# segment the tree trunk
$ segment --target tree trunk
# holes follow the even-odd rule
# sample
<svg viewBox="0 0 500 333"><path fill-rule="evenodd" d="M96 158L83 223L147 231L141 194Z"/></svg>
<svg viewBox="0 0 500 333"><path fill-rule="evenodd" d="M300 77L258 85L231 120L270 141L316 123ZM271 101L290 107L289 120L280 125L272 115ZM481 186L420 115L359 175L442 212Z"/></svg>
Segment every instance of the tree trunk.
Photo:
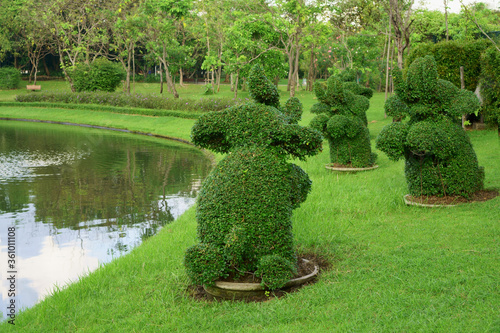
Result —
<svg viewBox="0 0 500 333"><path fill-rule="evenodd" d="M167 82L169 89L174 96L174 98L179 98L179 95L175 88L175 84L172 82L172 78L171 76L167 65L165 65L165 70Z"/></svg>
<svg viewBox="0 0 500 333"><path fill-rule="evenodd" d="M300 46L297 37L296 41L295 50L295 61L293 73L292 78L292 82L290 82L290 97L295 97L295 93L296 85L299 82L296 82L298 77L299 62L299 58Z"/></svg>
<svg viewBox="0 0 500 333"><path fill-rule="evenodd" d="M240 70L238 68L236 75L234 87L234 97L236 100L237 96L238 88L239 74Z"/></svg>
<svg viewBox="0 0 500 333"><path fill-rule="evenodd" d="M73 82L71 78L68 74L66 70L66 67L64 63L63 57L63 53L60 44L58 47L60 63L61 70L62 69L66 79L69 83L70 84L70 88L72 92L76 92Z"/></svg>
<svg viewBox="0 0 500 333"><path fill-rule="evenodd" d="M45 72L48 77L50 77L50 72L47 65L45 57L42 58L42 63L44 67Z"/></svg>
<svg viewBox="0 0 500 333"><path fill-rule="evenodd" d="M133 91L135 95L135 76L136 72L135 61L135 48L133 45L132 52L132 58L133 66L132 70L133 76Z"/></svg>
<svg viewBox="0 0 500 333"><path fill-rule="evenodd" d="M385 95L385 99L386 101L388 97L389 81L389 61L391 45L391 20L389 20L388 37L387 49L386 68L386 80ZM384 117L386 118L387 116L384 112Z"/></svg>
<svg viewBox="0 0 500 333"><path fill-rule="evenodd" d="M128 55L126 71L125 89L126 93L130 95L130 81L131 63L131 52L129 48Z"/></svg>
<svg viewBox="0 0 500 333"><path fill-rule="evenodd" d="M179 70L179 74L180 78L179 81L179 85L182 87L184 87L183 80L183 71L181 67Z"/></svg>
<svg viewBox="0 0 500 333"><path fill-rule="evenodd" d="M160 94L164 93L163 92L163 75L162 64L161 61L159 67L160 65Z"/></svg>

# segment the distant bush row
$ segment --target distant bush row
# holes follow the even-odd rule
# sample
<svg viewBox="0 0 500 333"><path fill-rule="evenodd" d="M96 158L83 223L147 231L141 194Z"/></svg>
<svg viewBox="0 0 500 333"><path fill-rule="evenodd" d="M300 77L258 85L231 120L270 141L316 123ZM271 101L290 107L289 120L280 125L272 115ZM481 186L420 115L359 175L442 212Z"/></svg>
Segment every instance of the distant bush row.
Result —
<svg viewBox="0 0 500 333"><path fill-rule="evenodd" d="M172 110L196 112L221 111L228 107L240 104L246 101L241 99L219 98L212 98L188 99L167 97L155 95L131 94L102 92L82 92L78 93L66 92L45 92L20 95L16 96L16 101L21 102L41 102L58 103L81 104L88 104L105 105L119 107L141 108L145 109Z"/></svg>

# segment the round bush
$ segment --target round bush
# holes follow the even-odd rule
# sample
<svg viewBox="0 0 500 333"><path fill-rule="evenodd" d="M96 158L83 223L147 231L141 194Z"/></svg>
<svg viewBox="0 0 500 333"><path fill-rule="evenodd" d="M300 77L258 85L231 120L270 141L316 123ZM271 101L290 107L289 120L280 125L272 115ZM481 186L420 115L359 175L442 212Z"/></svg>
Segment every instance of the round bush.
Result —
<svg viewBox="0 0 500 333"><path fill-rule="evenodd" d="M21 75L19 70L13 67L3 67L1 68L0 69L0 89L16 89L20 86L21 80Z"/></svg>
<svg viewBox="0 0 500 333"><path fill-rule="evenodd" d="M71 73L71 77L73 81L73 85L76 91L76 92L91 91L99 91L114 92L124 78L126 74L121 65L112 62L104 58L98 58L89 65L83 64L79 64L74 67Z"/></svg>
<svg viewBox="0 0 500 333"><path fill-rule="evenodd" d="M399 119L409 115L410 119L407 124L394 123L384 127L376 140L376 147L388 155L391 160L398 160L401 156L405 158L405 174L410 194L414 196L429 195L445 196L450 195L459 195L467 197L483 187L484 173L483 168L478 166L477 158L469 139L464 130L459 125L461 114L474 112L480 105L474 93L458 89L449 82L438 78L434 58L429 56L415 60L409 67L407 78L403 78L400 73L396 74L396 95L387 101L385 107L389 114Z"/></svg>

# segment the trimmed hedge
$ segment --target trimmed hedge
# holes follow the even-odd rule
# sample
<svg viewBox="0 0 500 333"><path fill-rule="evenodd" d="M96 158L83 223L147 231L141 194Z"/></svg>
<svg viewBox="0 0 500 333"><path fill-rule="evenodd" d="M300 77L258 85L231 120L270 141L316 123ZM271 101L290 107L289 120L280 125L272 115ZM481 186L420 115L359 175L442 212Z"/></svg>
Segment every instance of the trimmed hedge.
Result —
<svg viewBox="0 0 500 333"><path fill-rule="evenodd" d="M390 159L396 161L403 157L405 158L405 174L410 194L414 196L431 195L441 196L458 195L466 197L483 188L484 172L483 168L478 166L477 158L469 139L459 123L461 114L471 113L479 108L479 101L473 92L460 90L450 82L438 78L436 62L431 55L415 60L409 67L405 78L398 72L394 73L396 94L386 102L386 108L391 116L401 119L408 115L410 119L407 123L395 122L383 128L376 140L376 147L387 154Z"/></svg>
<svg viewBox="0 0 500 333"><path fill-rule="evenodd" d="M423 57L429 55L433 56L437 64L436 69L440 78L449 81L459 88L461 86L460 75L460 67L464 66L464 74L465 88L474 92L478 84L481 71L481 54L486 50L489 45L489 41L482 39L468 42L460 41L444 41L436 44L430 43L425 43L417 44L411 51L405 62L405 68L408 69L409 65L414 62L417 58Z"/></svg>
<svg viewBox="0 0 500 333"><path fill-rule="evenodd" d="M376 158L376 154L371 152L370 138L367 126L367 121L366 112L369 107L369 101L367 97L355 94L353 90L359 91L355 87L360 86L353 82L347 82L347 85L336 76L332 76L327 80L326 85L316 82L314 86L314 91L319 102L312 106L311 112L318 114L310 123L311 127L323 133L329 142L331 163L360 168L371 166L375 163ZM363 87L357 87L362 91Z"/></svg>
<svg viewBox="0 0 500 333"><path fill-rule="evenodd" d="M251 96L270 104L250 103L229 108L221 112L210 112L201 116L192 128L192 141L198 146L220 153L228 153L204 181L197 200L198 237L200 242L188 249L184 261L187 273L193 283L211 285L215 280L229 277L237 279L245 272L251 272L262 278L262 285L271 289L280 288L295 272L297 267L291 223L292 210L300 205L306 198L311 186L311 181L305 172L299 167L286 161L288 155L302 159L317 154L321 149L322 139L320 133L308 128L303 128L296 123L302 111L301 103L294 98L282 110L275 100L269 82L262 73L263 69L259 66L252 68L249 79L252 89L263 89L259 92L253 92Z"/></svg>
<svg viewBox="0 0 500 333"><path fill-rule="evenodd" d="M166 110L174 110L200 112L217 111L223 110L229 107L243 103L243 99L217 98L204 97L196 100L179 98L172 98L150 94L145 95L141 94L128 94L121 92L113 92L115 93L97 91L95 92L81 92L77 93L67 92L43 92L35 94L26 94L16 96L16 101L21 102L42 102L57 103L82 104L107 105L119 107L136 108Z"/></svg>
<svg viewBox="0 0 500 333"><path fill-rule="evenodd" d="M480 84L481 82L481 95L483 99L483 108L485 120L490 123L496 124L499 128L499 135L500 133L500 59L500 53L493 47L491 47L482 54L481 59L482 67Z"/></svg>
<svg viewBox="0 0 500 333"><path fill-rule="evenodd" d="M26 102L21 104L24 107L53 108L77 110L87 110L99 112L109 112L125 114L141 115L161 117L168 116L189 119L198 119L201 113L167 110L157 110L137 108L116 107L112 106L91 104L74 104L60 103L38 102ZM20 104L16 102L0 102L0 106L10 106L19 107Z"/></svg>
<svg viewBox="0 0 500 333"><path fill-rule="evenodd" d="M0 69L0 89L15 89L19 87L21 82L21 75L19 70L13 67L3 67L1 68Z"/></svg>

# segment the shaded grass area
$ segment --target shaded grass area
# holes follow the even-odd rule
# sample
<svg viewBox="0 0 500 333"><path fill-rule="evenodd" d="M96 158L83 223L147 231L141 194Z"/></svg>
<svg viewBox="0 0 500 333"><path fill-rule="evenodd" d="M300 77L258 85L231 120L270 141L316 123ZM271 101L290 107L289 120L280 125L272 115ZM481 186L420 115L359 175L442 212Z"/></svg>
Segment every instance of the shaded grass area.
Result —
<svg viewBox="0 0 500 333"><path fill-rule="evenodd" d="M500 243L500 197L486 202L461 205L450 208L428 209L404 206L403 195L407 193L402 162L393 163L377 149L379 169L357 173L339 173L328 171L323 166L329 162L328 145L324 144L324 152L303 162L296 161L309 175L313 182L312 190L306 202L294 212L294 235L300 251L319 253L331 262L331 270L322 272L317 282L283 298L260 303L198 301L189 296L189 284L182 263L185 249L196 242L196 222L194 207L128 254L109 263L22 313L16 318L16 328L3 322L0 331L46 332L51 331L114 332L329 332L333 331L418 332L500 332L498 309L500 302ZM28 117L79 122L84 121L189 139L189 132L194 120L168 117L157 118L60 109L35 109L0 107L0 116ZM486 170L485 188L500 188L500 143L495 131L469 132L480 163ZM374 94L368 115L372 140L390 120L383 117L383 94ZM308 124L312 116L307 110L315 102L313 94L303 93L300 97L306 109L301 124Z"/></svg>

